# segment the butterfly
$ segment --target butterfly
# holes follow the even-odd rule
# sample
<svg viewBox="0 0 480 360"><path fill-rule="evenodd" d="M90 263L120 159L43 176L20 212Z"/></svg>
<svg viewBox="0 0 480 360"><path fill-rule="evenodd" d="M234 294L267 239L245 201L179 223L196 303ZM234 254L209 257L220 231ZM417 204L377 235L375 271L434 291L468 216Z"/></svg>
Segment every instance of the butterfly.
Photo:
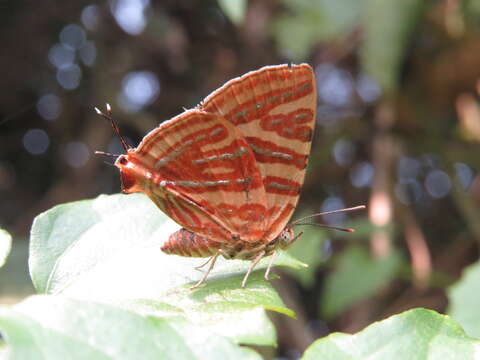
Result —
<svg viewBox="0 0 480 360"><path fill-rule="evenodd" d="M123 193L144 192L158 208L183 227L171 235L161 248L165 253L191 257L208 257L209 268L194 288L203 283L220 255L227 259L251 260L250 266L242 282L244 288L249 275L262 258L272 255L265 274L267 280L277 249L288 249L302 233L295 235L292 226L301 222L288 223L297 204L306 171L315 124L317 95L314 73L308 64L267 66L229 81L206 98L196 107L162 123L146 135L136 149L127 145L111 115L111 109L107 104L107 114L96 108L97 113L108 119L122 142L125 153L116 158L115 165L120 169Z"/></svg>

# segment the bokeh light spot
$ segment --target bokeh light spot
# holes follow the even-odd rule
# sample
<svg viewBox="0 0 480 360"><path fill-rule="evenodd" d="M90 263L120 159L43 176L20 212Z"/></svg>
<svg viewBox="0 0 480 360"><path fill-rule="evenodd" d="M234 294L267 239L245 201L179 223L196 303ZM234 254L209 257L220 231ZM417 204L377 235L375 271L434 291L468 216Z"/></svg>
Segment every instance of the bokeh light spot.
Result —
<svg viewBox="0 0 480 360"><path fill-rule="evenodd" d="M74 89L78 87L81 79L82 73L80 67L76 65L72 65L70 66L58 69L56 74L56 78L59 84L64 88L68 90Z"/></svg>
<svg viewBox="0 0 480 360"><path fill-rule="evenodd" d="M353 143L348 140L344 139L340 139L335 142L333 149L333 155L336 162L341 166L347 166L351 164L354 158L355 152L355 147Z"/></svg>
<svg viewBox="0 0 480 360"><path fill-rule="evenodd" d="M49 147L50 141L48 134L44 130L40 129L29 129L25 134L22 141L25 148L29 153L35 155L39 155L45 153Z"/></svg>
<svg viewBox="0 0 480 360"><path fill-rule="evenodd" d="M353 167L350 172L350 177L352 185L359 188L364 187L370 186L372 182L374 174L374 168L371 163L367 162L361 162Z"/></svg>
<svg viewBox="0 0 480 360"><path fill-rule="evenodd" d="M444 172L440 170L434 170L429 172L425 180L424 184L427 191L432 197L437 198L441 198L446 196L449 192L451 188L451 181L449 176Z"/></svg>
<svg viewBox="0 0 480 360"><path fill-rule="evenodd" d="M86 29L93 31L97 29L99 21L99 9L97 5L89 5L84 8L81 13L81 19L82 23Z"/></svg>
<svg viewBox="0 0 480 360"><path fill-rule="evenodd" d="M67 164L75 168L79 168L84 166L88 161L90 157L90 152L87 146L82 142L77 141L73 141L66 144L64 151L64 158Z"/></svg>
<svg viewBox="0 0 480 360"><path fill-rule="evenodd" d="M317 82L317 88L320 98L329 105L340 106L345 106L350 102L352 95L354 86L352 78L348 71L338 68L331 64L322 64L317 66L315 70Z"/></svg>
<svg viewBox="0 0 480 360"><path fill-rule="evenodd" d="M71 66L74 62L75 57L75 53L73 49L67 47L62 44L54 44L50 49L48 53L48 58L50 62L54 66L59 69Z"/></svg>
<svg viewBox="0 0 480 360"><path fill-rule="evenodd" d="M378 84L374 79L367 75L361 74L357 80L357 91L363 101L367 103L371 103L375 101L379 98L381 94L381 90Z"/></svg>
<svg viewBox="0 0 480 360"><path fill-rule="evenodd" d="M158 97L160 90L160 84L156 75L148 71L139 71L135 72L131 72L126 75L122 81L122 90L119 99L119 103L124 110L129 111L137 111L153 102Z"/></svg>
<svg viewBox="0 0 480 360"><path fill-rule="evenodd" d="M147 21L145 14L145 10L149 5L149 0L117 0L112 2L111 11L116 21L121 28L126 32L132 35L137 35L143 32L144 28L146 27Z"/></svg>
<svg viewBox="0 0 480 360"><path fill-rule="evenodd" d="M397 173L399 178L403 179L416 178L419 176L421 169L421 163L417 160L415 158L404 156L402 156L398 162L397 167Z"/></svg>
<svg viewBox="0 0 480 360"><path fill-rule="evenodd" d="M79 51L79 55L81 60L85 65L90 66L94 65L96 57L96 48L93 42L91 41L87 41L84 45Z"/></svg>
<svg viewBox="0 0 480 360"><path fill-rule="evenodd" d="M324 212L346 208L345 207L344 203L340 197L331 196L324 200L322 204L321 211ZM340 224L345 221L346 217L346 213L336 213L334 214L324 215L323 217L326 223L333 225Z"/></svg>
<svg viewBox="0 0 480 360"><path fill-rule="evenodd" d="M59 97L53 94L46 94L41 96L36 105L37 111L41 117L47 120L56 120L59 116L62 110L62 106Z"/></svg>
<svg viewBox="0 0 480 360"><path fill-rule="evenodd" d="M456 175L459 179L460 183L464 189L468 189L472 183L474 179L475 175L472 169L467 165L463 163L455 163L454 166L456 171Z"/></svg>
<svg viewBox="0 0 480 360"><path fill-rule="evenodd" d="M86 37L85 31L77 24L70 24L65 26L60 33L60 42L65 46L74 49L80 49L83 45L85 43Z"/></svg>

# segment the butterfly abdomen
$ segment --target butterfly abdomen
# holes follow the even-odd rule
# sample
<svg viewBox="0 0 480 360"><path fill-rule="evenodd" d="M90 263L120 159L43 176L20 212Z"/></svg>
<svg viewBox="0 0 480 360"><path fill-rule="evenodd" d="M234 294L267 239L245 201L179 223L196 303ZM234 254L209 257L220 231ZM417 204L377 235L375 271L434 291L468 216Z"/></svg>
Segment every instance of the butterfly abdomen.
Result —
<svg viewBox="0 0 480 360"><path fill-rule="evenodd" d="M168 241L163 244L161 248L162 251L168 254L173 254L188 257L207 257L215 254L220 246L220 244L207 238L194 233L184 228L183 228L170 235Z"/></svg>

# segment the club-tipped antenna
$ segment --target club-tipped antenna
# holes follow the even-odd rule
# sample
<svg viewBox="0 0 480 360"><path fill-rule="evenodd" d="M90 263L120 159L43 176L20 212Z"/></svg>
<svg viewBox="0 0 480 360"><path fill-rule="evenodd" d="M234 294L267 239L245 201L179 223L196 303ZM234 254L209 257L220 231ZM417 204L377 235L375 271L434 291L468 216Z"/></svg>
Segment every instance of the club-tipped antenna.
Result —
<svg viewBox="0 0 480 360"><path fill-rule="evenodd" d="M99 155L103 155L111 157L115 157L115 158L121 155L117 154L114 154L106 152L100 151L95 151L95 154Z"/></svg>
<svg viewBox="0 0 480 360"><path fill-rule="evenodd" d="M290 227L291 226L295 225L307 219L314 217L332 214L337 213L349 212L364 209L367 207L364 205L359 205L361 206L357 206L349 208L335 210L318 213L317 213L303 217L294 221L295 222L290 223Z"/></svg>
<svg viewBox="0 0 480 360"><path fill-rule="evenodd" d="M291 226L295 226L308 225L315 226L329 229L341 231L346 232L355 232L355 229L349 228L338 227L324 224L314 223L296 223Z"/></svg>
<svg viewBox="0 0 480 360"><path fill-rule="evenodd" d="M125 151L127 153L130 148L121 134L118 126L111 116L112 112L111 107L109 103L106 103L106 113L102 112L101 110L96 107L95 108L95 112L96 110L97 114L103 117L109 121L114 131L117 135L118 136Z"/></svg>

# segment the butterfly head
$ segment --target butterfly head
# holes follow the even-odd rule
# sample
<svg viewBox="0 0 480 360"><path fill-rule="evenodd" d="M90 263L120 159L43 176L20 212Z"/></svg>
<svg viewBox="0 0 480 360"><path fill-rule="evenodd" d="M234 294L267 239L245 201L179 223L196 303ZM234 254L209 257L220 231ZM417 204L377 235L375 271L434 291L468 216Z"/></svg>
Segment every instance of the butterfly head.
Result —
<svg viewBox="0 0 480 360"><path fill-rule="evenodd" d="M278 242L278 246L282 249L286 249L290 247L293 244L295 240L297 240L301 233L299 235L295 236L295 234L293 230L290 226L286 226L282 231L277 237Z"/></svg>
<svg viewBox="0 0 480 360"><path fill-rule="evenodd" d="M119 155L114 164L120 171L121 178L122 192L128 194L142 191L142 187L138 179L139 179L137 173L139 169L133 160L135 154L128 152L130 153Z"/></svg>
<svg viewBox="0 0 480 360"><path fill-rule="evenodd" d="M97 108L95 108L96 113L109 121L114 131L117 135L126 154L119 154L114 164L119 169L121 174L122 192L126 194L143 191L138 179L140 178L138 175L140 169L135 163L135 149L128 145L121 134L118 126L112 117L112 110L108 102L106 105L106 113ZM117 156L113 154L97 151L95 153L111 156Z"/></svg>

